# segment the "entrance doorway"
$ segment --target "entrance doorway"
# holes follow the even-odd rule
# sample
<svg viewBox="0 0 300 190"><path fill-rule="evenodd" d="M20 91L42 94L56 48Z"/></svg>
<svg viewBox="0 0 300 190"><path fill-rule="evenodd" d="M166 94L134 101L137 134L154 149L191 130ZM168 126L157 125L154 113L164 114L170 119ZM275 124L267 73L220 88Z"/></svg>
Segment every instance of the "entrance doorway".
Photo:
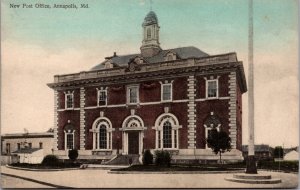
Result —
<svg viewBox="0 0 300 190"><path fill-rule="evenodd" d="M139 154L139 131L130 131L132 132L128 132L128 154Z"/></svg>

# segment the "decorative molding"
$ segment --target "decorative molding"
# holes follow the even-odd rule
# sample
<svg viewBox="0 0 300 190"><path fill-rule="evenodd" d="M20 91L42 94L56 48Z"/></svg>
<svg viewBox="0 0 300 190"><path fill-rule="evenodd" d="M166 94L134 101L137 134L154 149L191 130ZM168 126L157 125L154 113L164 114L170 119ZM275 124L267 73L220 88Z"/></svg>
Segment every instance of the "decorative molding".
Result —
<svg viewBox="0 0 300 190"><path fill-rule="evenodd" d="M80 150L84 150L85 148L85 108L84 110L85 106L85 90L82 86L80 89Z"/></svg>
<svg viewBox="0 0 300 190"><path fill-rule="evenodd" d="M58 91L56 90L54 90L54 128L53 126L54 133L54 137L53 150L58 150Z"/></svg>
<svg viewBox="0 0 300 190"><path fill-rule="evenodd" d="M232 141L231 142L232 148L236 149L237 145L236 143L237 137L236 114L237 109L236 106L236 102L237 98L236 93L236 84L237 86L236 79L236 72L231 72L229 75L229 98L230 96L229 103L229 135Z"/></svg>
<svg viewBox="0 0 300 190"><path fill-rule="evenodd" d="M196 119L195 121L196 115L196 106L195 102L196 92L195 83L196 81L195 76L192 75L188 77L188 86L187 93L189 98L188 101L188 130L191 131L191 129L195 130L196 126ZM196 143L195 139L196 139L195 133L188 132L188 148L196 148Z"/></svg>

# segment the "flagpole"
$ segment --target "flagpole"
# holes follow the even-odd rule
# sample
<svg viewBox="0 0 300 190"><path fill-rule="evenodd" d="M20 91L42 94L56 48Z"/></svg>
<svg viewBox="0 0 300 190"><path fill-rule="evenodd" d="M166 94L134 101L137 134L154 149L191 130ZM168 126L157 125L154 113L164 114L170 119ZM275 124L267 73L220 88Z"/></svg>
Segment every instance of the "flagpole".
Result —
<svg viewBox="0 0 300 190"><path fill-rule="evenodd" d="M249 0L249 24L248 45L248 66L249 64L248 73L248 128L249 136L248 155L246 173L251 174L257 174L256 162L255 160L254 139L254 78L253 49L253 0Z"/></svg>

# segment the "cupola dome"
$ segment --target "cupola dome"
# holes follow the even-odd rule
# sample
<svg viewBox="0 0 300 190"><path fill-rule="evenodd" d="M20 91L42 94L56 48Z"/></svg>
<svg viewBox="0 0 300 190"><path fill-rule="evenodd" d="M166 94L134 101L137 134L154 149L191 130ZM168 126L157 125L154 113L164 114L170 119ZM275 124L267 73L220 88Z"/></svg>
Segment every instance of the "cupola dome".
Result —
<svg viewBox="0 0 300 190"><path fill-rule="evenodd" d="M158 20L156 15L154 11L150 11L146 16L144 20L143 25L144 26L155 24L158 24Z"/></svg>

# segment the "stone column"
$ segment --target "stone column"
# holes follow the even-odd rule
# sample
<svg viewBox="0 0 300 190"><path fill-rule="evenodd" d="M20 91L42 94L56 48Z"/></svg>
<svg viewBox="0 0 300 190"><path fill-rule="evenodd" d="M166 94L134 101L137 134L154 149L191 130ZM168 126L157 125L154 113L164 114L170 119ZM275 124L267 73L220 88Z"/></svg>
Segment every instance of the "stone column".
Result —
<svg viewBox="0 0 300 190"><path fill-rule="evenodd" d="M229 98L230 96L229 105L229 135L231 139L231 145L233 149L236 149L237 129L236 121L237 115L236 116L237 109L236 101L237 99L236 84L237 86L236 77L236 72L231 72L229 75Z"/></svg>
<svg viewBox="0 0 300 190"><path fill-rule="evenodd" d="M54 135L53 150L58 150L58 91L56 90L54 90L54 127L53 125Z"/></svg>
<svg viewBox="0 0 300 190"><path fill-rule="evenodd" d="M195 76L189 76L188 79L188 119L188 149L192 149L196 148L196 140L195 142L196 134L195 136L196 130L195 132L196 126L196 107L195 100L196 94L195 83L196 81Z"/></svg>
<svg viewBox="0 0 300 190"><path fill-rule="evenodd" d="M84 87L81 87L80 90L80 150L85 150L85 109L84 111L85 105L85 91Z"/></svg>

